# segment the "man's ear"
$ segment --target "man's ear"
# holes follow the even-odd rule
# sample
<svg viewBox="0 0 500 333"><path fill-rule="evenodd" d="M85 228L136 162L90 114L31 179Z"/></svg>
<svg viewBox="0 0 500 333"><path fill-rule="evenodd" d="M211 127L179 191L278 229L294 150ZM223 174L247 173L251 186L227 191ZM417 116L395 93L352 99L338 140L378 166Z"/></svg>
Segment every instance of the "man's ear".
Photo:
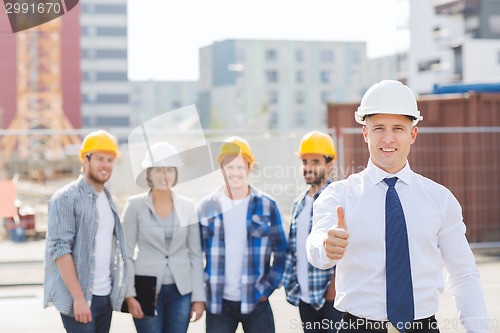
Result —
<svg viewBox="0 0 500 333"><path fill-rule="evenodd" d="M367 142L368 144L368 131L365 125L363 125L362 128L363 137L366 144Z"/></svg>
<svg viewBox="0 0 500 333"><path fill-rule="evenodd" d="M418 128L417 126L413 126L411 130L411 144L413 144L416 140L416 138L418 134Z"/></svg>

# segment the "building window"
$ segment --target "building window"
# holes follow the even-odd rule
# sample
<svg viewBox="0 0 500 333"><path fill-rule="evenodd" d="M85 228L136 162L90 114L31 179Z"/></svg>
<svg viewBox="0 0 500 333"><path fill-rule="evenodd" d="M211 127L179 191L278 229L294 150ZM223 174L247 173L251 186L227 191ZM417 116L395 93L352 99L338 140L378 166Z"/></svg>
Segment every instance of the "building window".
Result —
<svg viewBox="0 0 500 333"><path fill-rule="evenodd" d="M127 36L127 28L125 27L97 27L97 35L102 36Z"/></svg>
<svg viewBox="0 0 500 333"><path fill-rule="evenodd" d="M304 81L304 72L299 70L300 71L296 71L296 83L303 83Z"/></svg>
<svg viewBox="0 0 500 333"><path fill-rule="evenodd" d="M304 104L304 98L305 100L304 93L301 91L297 91L299 92L296 92L295 98L296 104L300 105Z"/></svg>
<svg viewBox="0 0 500 333"><path fill-rule="evenodd" d="M94 49L82 49L81 53L83 58L92 59L96 57L96 50Z"/></svg>
<svg viewBox="0 0 500 333"><path fill-rule="evenodd" d="M278 93L275 91L269 91L268 94L268 103L271 104L277 104L278 102Z"/></svg>
<svg viewBox="0 0 500 333"><path fill-rule="evenodd" d="M266 77L268 82L278 82L278 72L275 70L269 70L267 71L266 72Z"/></svg>
<svg viewBox="0 0 500 333"><path fill-rule="evenodd" d="M83 73L84 81L96 81L97 77L95 72L85 72Z"/></svg>
<svg viewBox="0 0 500 333"><path fill-rule="evenodd" d="M327 103L331 101L331 96L330 92L326 91L325 91L321 93L321 102L323 103Z"/></svg>
<svg viewBox="0 0 500 333"><path fill-rule="evenodd" d="M129 102L129 95L125 94L107 94L97 95L92 93L88 93L90 94L85 95L85 103L88 104L128 104Z"/></svg>
<svg viewBox="0 0 500 333"><path fill-rule="evenodd" d="M305 112L301 111L298 111L296 114L296 125L301 126L305 125L306 121L306 116Z"/></svg>
<svg viewBox="0 0 500 333"><path fill-rule="evenodd" d="M96 75L96 80L99 81L128 81L128 77L127 72L97 72Z"/></svg>
<svg viewBox="0 0 500 333"><path fill-rule="evenodd" d="M304 61L304 55L302 50L298 49L295 52L295 61L300 63Z"/></svg>
<svg viewBox="0 0 500 333"><path fill-rule="evenodd" d="M129 118L127 117L96 117L96 124L97 126L101 126L108 127L106 126L113 127L125 127L129 126Z"/></svg>
<svg viewBox="0 0 500 333"><path fill-rule="evenodd" d="M94 93L88 93L84 95L84 103L87 104L95 104L97 100L97 95Z"/></svg>
<svg viewBox="0 0 500 333"><path fill-rule="evenodd" d="M466 15L464 18L464 26L465 34L469 36L471 38L476 38L479 36L480 26L480 20L478 15ZM491 20L492 19L488 18L490 27L491 29Z"/></svg>
<svg viewBox="0 0 500 333"><path fill-rule="evenodd" d="M419 62L418 65L418 71L421 72L429 71L436 67L439 63L440 65L440 59L431 59L433 60L428 60Z"/></svg>
<svg viewBox="0 0 500 333"><path fill-rule="evenodd" d="M361 58L360 54L361 53L356 50L355 50L351 52L351 60L353 64L357 64L360 63Z"/></svg>
<svg viewBox="0 0 500 333"><path fill-rule="evenodd" d="M321 62L328 63L334 62L333 61L333 51L329 50L322 50L321 53Z"/></svg>
<svg viewBox="0 0 500 333"><path fill-rule="evenodd" d="M84 28L84 35L87 36L95 36L97 34L97 30L96 27L92 26L88 26Z"/></svg>
<svg viewBox="0 0 500 333"><path fill-rule="evenodd" d="M180 108L181 106L181 102L178 100L174 100L173 102L172 100L171 107L174 109Z"/></svg>
<svg viewBox="0 0 500 333"><path fill-rule="evenodd" d="M489 29L491 33L496 35L500 34L500 15L490 15L488 19L489 27Z"/></svg>
<svg viewBox="0 0 500 333"><path fill-rule="evenodd" d="M330 71L324 70L320 72L320 81L323 83L330 83Z"/></svg>
<svg viewBox="0 0 500 333"><path fill-rule="evenodd" d="M271 128L275 128L278 124L279 120L279 114L276 112L271 112L270 115L270 120L269 118L270 126Z"/></svg>
<svg viewBox="0 0 500 333"><path fill-rule="evenodd" d="M267 49L265 52L265 59L268 61L273 61L277 60L277 51L274 49Z"/></svg>
<svg viewBox="0 0 500 333"><path fill-rule="evenodd" d="M127 13L127 9L126 5L102 5L87 4L83 5L83 12L86 13L107 14L125 14Z"/></svg>
<svg viewBox="0 0 500 333"><path fill-rule="evenodd" d="M96 52L96 58L113 59L126 59L127 57L127 50L125 49L97 49Z"/></svg>

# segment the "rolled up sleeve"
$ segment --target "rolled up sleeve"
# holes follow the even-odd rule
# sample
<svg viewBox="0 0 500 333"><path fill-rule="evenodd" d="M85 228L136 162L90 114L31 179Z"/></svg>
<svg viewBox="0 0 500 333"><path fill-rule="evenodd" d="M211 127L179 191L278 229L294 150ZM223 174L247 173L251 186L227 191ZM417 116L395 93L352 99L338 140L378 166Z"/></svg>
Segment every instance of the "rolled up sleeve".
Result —
<svg viewBox="0 0 500 333"><path fill-rule="evenodd" d="M67 254L71 254L76 233L76 218L74 209L74 205L71 199L68 195L63 195L52 199L49 203L48 212L48 229L50 232L47 239L49 252L54 261Z"/></svg>

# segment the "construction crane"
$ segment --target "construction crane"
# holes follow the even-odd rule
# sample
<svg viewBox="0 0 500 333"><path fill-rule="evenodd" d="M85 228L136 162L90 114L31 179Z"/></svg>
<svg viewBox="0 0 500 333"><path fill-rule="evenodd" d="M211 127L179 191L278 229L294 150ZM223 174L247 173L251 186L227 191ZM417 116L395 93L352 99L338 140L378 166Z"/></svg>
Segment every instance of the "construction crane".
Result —
<svg viewBox="0 0 500 333"><path fill-rule="evenodd" d="M65 158L64 148L69 145L79 145L81 141L80 137L64 130L71 130L72 126L63 112L61 86L61 19L57 18L42 25L16 33L17 41L17 112L7 130L13 130L15 135L7 135L0 138L0 146L1 158L4 162L8 160L12 153L16 152L16 159L20 161L33 160L61 160Z"/></svg>

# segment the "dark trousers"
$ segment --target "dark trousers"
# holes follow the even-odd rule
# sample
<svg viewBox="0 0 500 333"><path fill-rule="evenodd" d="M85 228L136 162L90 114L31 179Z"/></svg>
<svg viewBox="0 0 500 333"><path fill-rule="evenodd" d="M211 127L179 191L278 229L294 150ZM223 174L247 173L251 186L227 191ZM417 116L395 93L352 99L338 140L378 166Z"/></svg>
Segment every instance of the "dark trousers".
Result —
<svg viewBox="0 0 500 333"><path fill-rule="evenodd" d="M305 333L320 333L324 332L333 333L337 332L338 324L342 319L343 313L334 308L333 305L334 301L326 301L322 308L316 311L310 304L300 301L299 306L299 310L303 328Z"/></svg>
<svg viewBox="0 0 500 333"><path fill-rule="evenodd" d="M378 322L359 318L348 313L344 313L342 321L339 328L338 333L387 333L387 329L384 327L385 322ZM416 329L409 329L405 330L405 333L440 333L439 328L436 320L433 316L427 319L418 320L414 321L412 326Z"/></svg>
<svg viewBox="0 0 500 333"><path fill-rule="evenodd" d="M64 327L68 333L109 333L112 316L112 308L109 296L99 296L93 295L91 305L92 321L86 324L81 323L76 321L75 318L61 314Z"/></svg>
<svg viewBox="0 0 500 333"><path fill-rule="evenodd" d="M206 333L234 333L236 330L239 322L241 322L245 333L275 333L274 319L271 307L269 301L259 302L252 312L248 314L242 314L240 310L241 302L238 302L223 300L222 309L221 314L213 314L208 311L206 313Z"/></svg>

